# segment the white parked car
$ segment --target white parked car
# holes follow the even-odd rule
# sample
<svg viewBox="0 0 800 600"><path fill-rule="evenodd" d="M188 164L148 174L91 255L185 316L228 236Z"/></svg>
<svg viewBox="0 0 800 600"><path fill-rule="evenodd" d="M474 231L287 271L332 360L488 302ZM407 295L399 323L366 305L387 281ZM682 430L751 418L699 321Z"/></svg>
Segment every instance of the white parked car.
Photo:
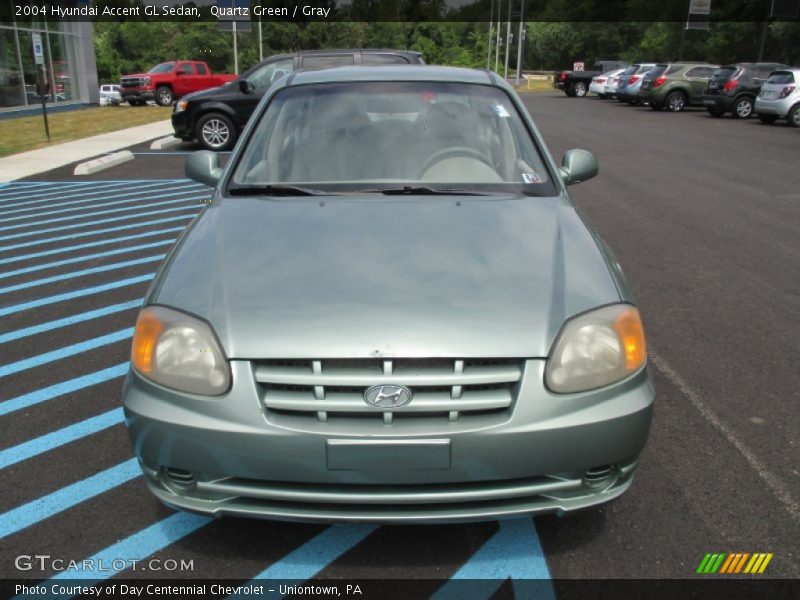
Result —
<svg viewBox="0 0 800 600"><path fill-rule="evenodd" d="M790 125L800 128L800 69L793 68L774 71L762 85L758 96L756 100L754 109L761 121L765 123L774 123L778 118L787 119Z"/></svg>
<svg viewBox="0 0 800 600"><path fill-rule="evenodd" d="M603 98L611 98L615 97L617 87L619 83L619 77L626 69L618 69L608 73L605 81L603 85Z"/></svg>
<svg viewBox="0 0 800 600"><path fill-rule="evenodd" d="M601 98L606 98L605 89L605 85L608 79L615 71L608 71L603 73L592 78L589 88L589 92L597 94Z"/></svg>
<svg viewBox="0 0 800 600"><path fill-rule="evenodd" d="M100 106L113 105L118 105L122 102L120 91L120 86L117 84L105 84L100 86L99 101Z"/></svg>

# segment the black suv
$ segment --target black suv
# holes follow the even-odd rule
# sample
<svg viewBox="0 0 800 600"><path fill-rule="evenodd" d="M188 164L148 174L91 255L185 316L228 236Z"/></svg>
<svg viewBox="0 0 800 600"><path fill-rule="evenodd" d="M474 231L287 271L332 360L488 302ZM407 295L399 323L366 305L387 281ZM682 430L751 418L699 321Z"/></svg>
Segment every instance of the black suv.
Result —
<svg viewBox="0 0 800 600"><path fill-rule="evenodd" d="M206 150L227 150L232 148L243 128L264 94L273 82L292 71L300 69L311 70L350 65L392 65L425 64L419 52L381 49L360 49L340 50L300 51L292 54L276 55L250 68L233 81L220 87L189 94L176 103L172 116L172 123L176 137L186 141L197 140Z"/></svg>
<svg viewBox="0 0 800 600"><path fill-rule="evenodd" d="M787 68L787 66L776 63L738 63L720 67L711 76L703 95L703 103L710 115L714 117L720 117L729 111L734 118L749 118L752 114L755 101L762 84L773 71Z"/></svg>

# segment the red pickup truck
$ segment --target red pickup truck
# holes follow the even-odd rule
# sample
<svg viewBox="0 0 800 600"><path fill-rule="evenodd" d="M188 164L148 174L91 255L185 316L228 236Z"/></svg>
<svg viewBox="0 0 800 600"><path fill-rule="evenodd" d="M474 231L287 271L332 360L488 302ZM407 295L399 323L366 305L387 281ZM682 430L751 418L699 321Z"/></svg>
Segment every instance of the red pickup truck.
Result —
<svg viewBox="0 0 800 600"><path fill-rule="evenodd" d="M160 106L169 106L177 99L190 93L206 89L220 86L235 79L236 75L228 74L213 74L207 63L200 61L187 61L180 60L165 62L157 65L145 73L125 75L120 78L120 89L122 100L133 106L145 105L148 100L155 100Z"/></svg>

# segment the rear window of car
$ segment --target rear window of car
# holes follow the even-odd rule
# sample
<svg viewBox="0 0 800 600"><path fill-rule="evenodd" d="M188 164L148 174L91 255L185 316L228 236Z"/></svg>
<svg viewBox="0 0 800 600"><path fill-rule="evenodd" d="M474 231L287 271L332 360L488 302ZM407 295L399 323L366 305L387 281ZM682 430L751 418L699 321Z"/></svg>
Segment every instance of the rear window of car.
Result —
<svg viewBox="0 0 800 600"><path fill-rule="evenodd" d="M636 73L638 67L636 66L631 66L627 68L621 73L619 74L620 78L627 78L627 77Z"/></svg>
<svg viewBox="0 0 800 600"><path fill-rule="evenodd" d="M738 70L736 67L723 67L714 71L711 77L711 80L721 82L730 80L733 76Z"/></svg>
<svg viewBox="0 0 800 600"><path fill-rule="evenodd" d="M394 54L362 54L362 65L378 65L401 64L408 64L409 62L405 57Z"/></svg>
<svg viewBox="0 0 800 600"><path fill-rule="evenodd" d="M636 74L641 74L645 73L649 71L653 68L653 64L642 64L644 65L639 65Z"/></svg>
<svg viewBox="0 0 800 600"><path fill-rule="evenodd" d="M795 82L794 76L791 72L785 71L782 71L771 74L766 83L773 84L791 84Z"/></svg>
<svg viewBox="0 0 800 600"><path fill-rule="evenodd" d="M657 65L651 69L647 72L648 77L654 78L662 74L666 70L667 66L665 65Z"/></svg>
<svg viewBox="0 0 800 600"><path fill-rule="evenodd" d="M684 67L680 65L672 65L668 67L664 73L666 76L671 75L679 71Z"/></svg>

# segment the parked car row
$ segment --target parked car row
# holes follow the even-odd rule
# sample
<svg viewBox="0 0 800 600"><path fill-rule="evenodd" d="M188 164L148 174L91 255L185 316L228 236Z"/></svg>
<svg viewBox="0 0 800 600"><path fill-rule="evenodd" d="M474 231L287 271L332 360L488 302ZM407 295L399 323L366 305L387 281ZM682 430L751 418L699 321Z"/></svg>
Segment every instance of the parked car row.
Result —
<svg viewBox="0 0 800 600"><path fill-rule="evenodd" d="M755 114L763 123L773 123L779 119L785 119L793 126L800 127L800 69L777 63L739 63L721 66L703 62L642 63L633 64L623 69L617 68L593 76L588 90L603 98L612 98L635 105L649 105L652 109L679 112L690 106L705 107L710 116L718 118L728 113L734 118L745 119Z"/></svg>

